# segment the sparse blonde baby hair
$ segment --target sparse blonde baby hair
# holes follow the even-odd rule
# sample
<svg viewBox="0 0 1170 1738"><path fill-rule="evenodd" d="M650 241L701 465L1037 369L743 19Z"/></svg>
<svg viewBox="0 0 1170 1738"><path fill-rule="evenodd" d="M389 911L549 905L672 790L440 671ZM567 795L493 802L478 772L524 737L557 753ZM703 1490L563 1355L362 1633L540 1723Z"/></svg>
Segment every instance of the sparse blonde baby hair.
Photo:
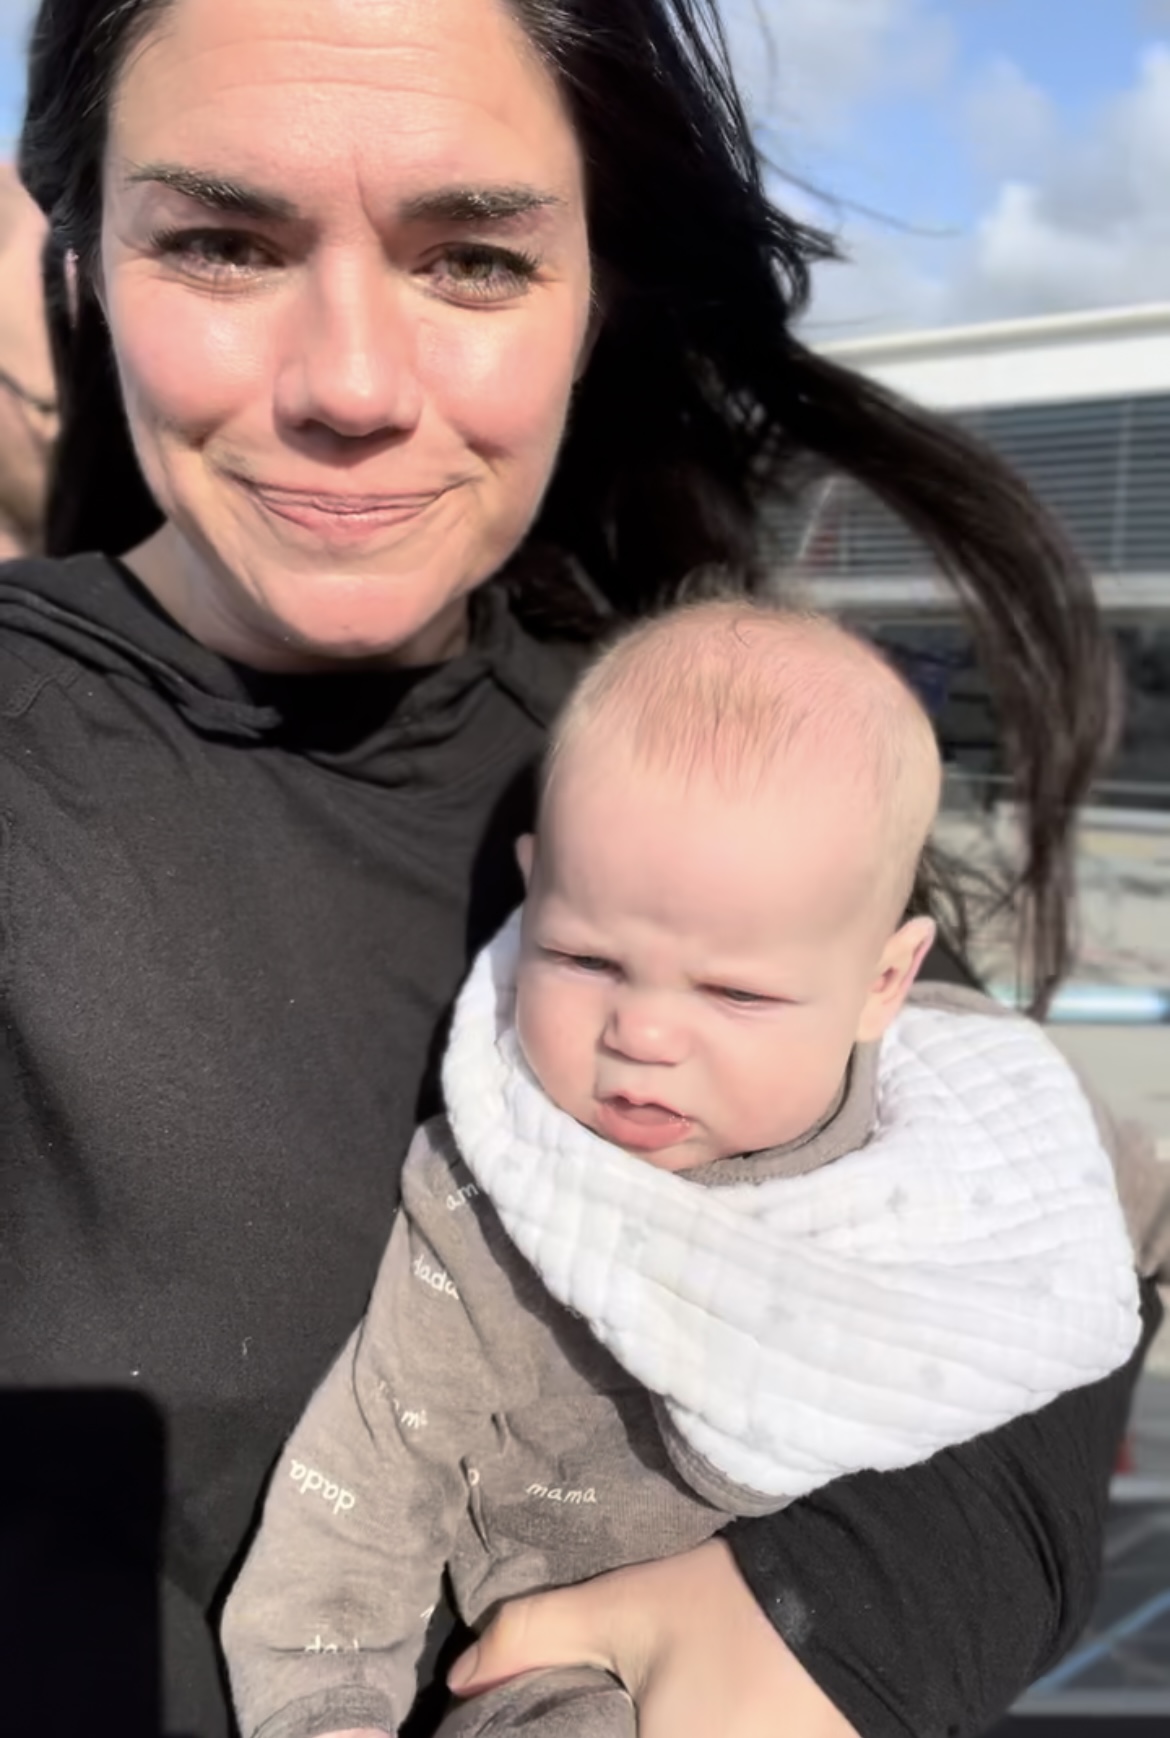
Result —
<svg viewBox="0 0 1170 1738"><path fill-rule="evenodd" d="M624 751L630 764L686 780L708 779L729 796L756 796L781 769L798 765L824 779L824 789L846 789L877 814L898 900L905 902L937 810L942 772L933 727L919 700L879 651L830 617L750 598L697 601L636 624L607 648L581 679L557 723L546 762L545 789L556 778L558 763L598 735L615 769Z"/></svg>

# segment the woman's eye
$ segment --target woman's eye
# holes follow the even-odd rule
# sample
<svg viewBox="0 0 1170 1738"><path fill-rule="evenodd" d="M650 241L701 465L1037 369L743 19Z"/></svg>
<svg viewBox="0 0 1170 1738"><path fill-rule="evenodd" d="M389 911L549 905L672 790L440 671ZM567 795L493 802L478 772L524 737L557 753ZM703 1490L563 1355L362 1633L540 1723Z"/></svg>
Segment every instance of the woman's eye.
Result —
<svg viewBox="0 0 1170 1738"><path fill-rule="evenodd" d="M206 277L240 276L253 273L272 263L271 251L249 235L228 230L188 230L168 232L156 238L156 248L161 256L174 262L190 273Z"/></svg>
<svg viewBox="0 0 1170 1738"><path fill-rule="evenodd" d="M457 299L476 301L506 301L524 293L536 274L538 262L527 255L512 250L479 244L463 244L447 248L429 268L430 274L444 292Z"/></svg>

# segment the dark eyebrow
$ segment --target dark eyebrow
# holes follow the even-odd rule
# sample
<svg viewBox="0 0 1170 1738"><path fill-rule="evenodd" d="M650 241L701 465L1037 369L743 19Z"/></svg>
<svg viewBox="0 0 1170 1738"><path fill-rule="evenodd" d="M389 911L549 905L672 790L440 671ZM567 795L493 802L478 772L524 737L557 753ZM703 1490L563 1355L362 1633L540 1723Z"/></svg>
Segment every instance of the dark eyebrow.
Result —
<svg viewBox="0 0 1170 1738"><path fill-rule="evenodd" d="M479 223L499 222L562 205L563 201L558 196L527 186L459 187L455 186L419 195L404 202L400 209L401 218L408 222L444 222L473 225Z"/></svg>
<svg viewBox="0 0 1170 1738"><path fill-rule="evenodd" d="M503 222L563 204L558 196L527 186L453 186L421 194L405 201L399 215L405 222L436 222L463 225ZM177 165L159 163L135 168L126 177L131 184L154 183L172 189L214 211L255 220L292 221L299 215L295 204L282 196L271 194L219 175Z"/></svg>
<svg viewBox="0 0 1170 1738"><path fill-rule="evenodd" d="M176 191L217 212L258 220L289 221L297 216L297 207L282 196L266 193L221 176L176 165L151 164L130 170L127 179L130 184L155 183Z"/></svg>

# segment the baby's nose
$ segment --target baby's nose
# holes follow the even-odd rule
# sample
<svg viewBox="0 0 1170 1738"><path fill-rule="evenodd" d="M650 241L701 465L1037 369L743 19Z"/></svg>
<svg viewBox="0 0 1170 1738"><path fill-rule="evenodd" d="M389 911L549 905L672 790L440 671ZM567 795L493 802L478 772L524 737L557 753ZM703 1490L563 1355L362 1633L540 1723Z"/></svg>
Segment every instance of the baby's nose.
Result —
<svg viewBox="0 0 1170 1738"><path fill-rule="evenodd" d="M685 1049L685 1037L680 1022L673 1016L666 998L626 994L616 998L610 1013L605 1034L606 1047L630 1060L655 1065L673 1064L681 1060Z"/></svg>

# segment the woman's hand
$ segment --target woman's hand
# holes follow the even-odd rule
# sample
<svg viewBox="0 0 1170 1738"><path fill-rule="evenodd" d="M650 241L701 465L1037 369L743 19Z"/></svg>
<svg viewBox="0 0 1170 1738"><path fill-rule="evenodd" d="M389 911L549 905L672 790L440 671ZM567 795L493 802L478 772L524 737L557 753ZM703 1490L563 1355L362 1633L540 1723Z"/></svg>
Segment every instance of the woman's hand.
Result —
<svg viewBox="0 0 1170 1738"><path fill-rule="evenodd" d="M475 1646L452 1667L449 1686L462 1695L474 1695L518 1674L537 1669L587 1664L612 1672L629 1691L637 1707L639 1738L772 1738L856 1738L855 1730L829 1701L768 1622L741 1577L726 1544L716 1539L686 1554L609 1573L583 1584L508 1602Z"/></svg>

